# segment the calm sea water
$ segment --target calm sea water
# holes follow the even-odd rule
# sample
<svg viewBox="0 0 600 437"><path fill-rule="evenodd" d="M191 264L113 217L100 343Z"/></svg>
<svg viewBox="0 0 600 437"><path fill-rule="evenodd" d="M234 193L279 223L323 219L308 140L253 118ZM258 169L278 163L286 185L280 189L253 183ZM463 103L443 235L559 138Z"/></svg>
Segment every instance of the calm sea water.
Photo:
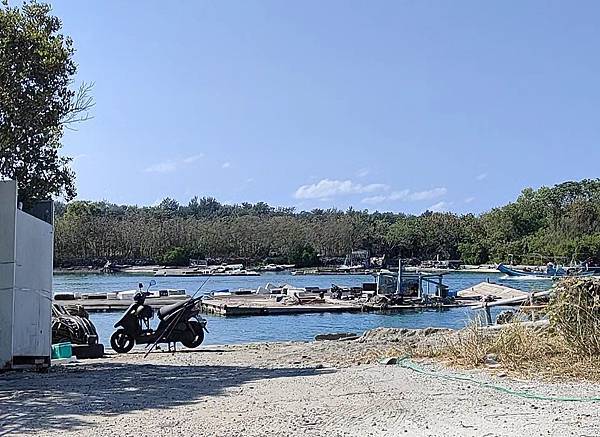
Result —
<svg viewBox="0 0 600 437"><path fill-rule="evenodd" d="M229 344L268 341L311 341L318 333L349 332L360 333L376 327L419 328L432 327L461 328L472 318L478 316L479 312L464 308L450 310L439 311L406 312L395 314L360 313L332 313L225 318L207 315L209 333L204 344ZM54 279L54 292L103 292L135 289L140 282L146 285L154 278L157 282L156 288L182 288L192 295L206 279L199 277L159 277L112 274L55 274ZM293 276L288 273L266 273L258 277L211 277L201 291L205 291L244 288L256 288L269 282L276 285L289 284L300 287L309 286L329 287L333 284L351 286L373 281L373 276L343 276L335 275L313 276ZM444 283L449 286L451 292L455 292L489 279L493 281L524 290L543 290L551 287L551 280L517 280L505 279L501 274L453 273L444 276ZM121 313L92 313L91 318L97 328L101 341L106 345L111 334L114 330L113 325Z"/></svg>

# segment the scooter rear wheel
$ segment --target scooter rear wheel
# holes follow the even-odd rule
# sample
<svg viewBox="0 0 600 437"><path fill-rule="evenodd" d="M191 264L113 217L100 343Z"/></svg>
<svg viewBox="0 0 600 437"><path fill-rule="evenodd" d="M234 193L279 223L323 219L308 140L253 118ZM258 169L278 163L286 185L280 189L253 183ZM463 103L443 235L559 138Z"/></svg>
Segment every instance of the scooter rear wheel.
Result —
<svg viewBox="0 0 600 437"><path fill-rule="evenodd" d="M199 346L203 342L204 338L204 330L200 323L195 320L188 321L189 326L193 332L188 332L186 337L180 341L185 347L190 348L194 348Z"/></svg>
<svg viewBox="0 0 600 437"><path fill-rule="evenodd" d="M123 329L117 329L112 335L110 339L110 343L113 350L118 353L126 353L130 351L133 347L135 343L134 338Z"/></svg>

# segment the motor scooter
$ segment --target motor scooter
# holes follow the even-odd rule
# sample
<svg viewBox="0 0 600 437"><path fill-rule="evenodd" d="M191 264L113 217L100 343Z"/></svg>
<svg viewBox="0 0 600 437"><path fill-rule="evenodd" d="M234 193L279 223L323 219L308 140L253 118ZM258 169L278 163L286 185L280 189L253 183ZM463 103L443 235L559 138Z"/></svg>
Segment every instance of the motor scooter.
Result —
<svg viewBox="0 0 600 437"><path fill-rule="evenodd" d="M195 348L203 342L207 321L199 315L200 311L198 304L203 297L192 298L159 308L156 313L160 321L155 330L149 324L154 315L154 311L151 306L145 303L147 297L153 294L149 292L150 286L157 284L153 279L146 291L143 291L143 284L139 283L139 291L133 297L134 302L115 325L116 330L110 338L111 347L118 353L127 353L137 344L169 343L169 349L171 345L179 342L188 348Z"/></svg>

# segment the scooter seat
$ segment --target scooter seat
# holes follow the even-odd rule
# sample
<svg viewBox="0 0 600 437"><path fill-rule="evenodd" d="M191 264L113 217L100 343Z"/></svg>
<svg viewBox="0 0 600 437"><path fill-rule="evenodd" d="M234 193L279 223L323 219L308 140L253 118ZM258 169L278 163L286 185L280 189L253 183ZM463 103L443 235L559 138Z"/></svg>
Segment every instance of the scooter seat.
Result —
<svg viewBox="0 0 600 437"><path fill-rule="evenodd" d="M160 320L162 320L169 315L175 312L182 307L187 303L188 303L188 300L183 300L185 301L178 302L174 304L163 306L158 310L158 316Z"/></svg>

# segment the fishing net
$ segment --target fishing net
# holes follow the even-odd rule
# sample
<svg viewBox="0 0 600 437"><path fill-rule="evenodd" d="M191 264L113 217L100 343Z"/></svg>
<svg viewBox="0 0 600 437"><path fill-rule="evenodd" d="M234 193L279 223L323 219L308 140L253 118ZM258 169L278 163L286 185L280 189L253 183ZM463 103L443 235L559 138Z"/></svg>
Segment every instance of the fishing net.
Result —
<svg viewBox="0 0 600 437"><path fill-rule="evenodd" d="M97 343L98 339L96 328L89 319L89 315L81 305L72 305L64 306L53 304L52 313L52 344L65 342L69 342L73 344L93 344Z"/></svg>

